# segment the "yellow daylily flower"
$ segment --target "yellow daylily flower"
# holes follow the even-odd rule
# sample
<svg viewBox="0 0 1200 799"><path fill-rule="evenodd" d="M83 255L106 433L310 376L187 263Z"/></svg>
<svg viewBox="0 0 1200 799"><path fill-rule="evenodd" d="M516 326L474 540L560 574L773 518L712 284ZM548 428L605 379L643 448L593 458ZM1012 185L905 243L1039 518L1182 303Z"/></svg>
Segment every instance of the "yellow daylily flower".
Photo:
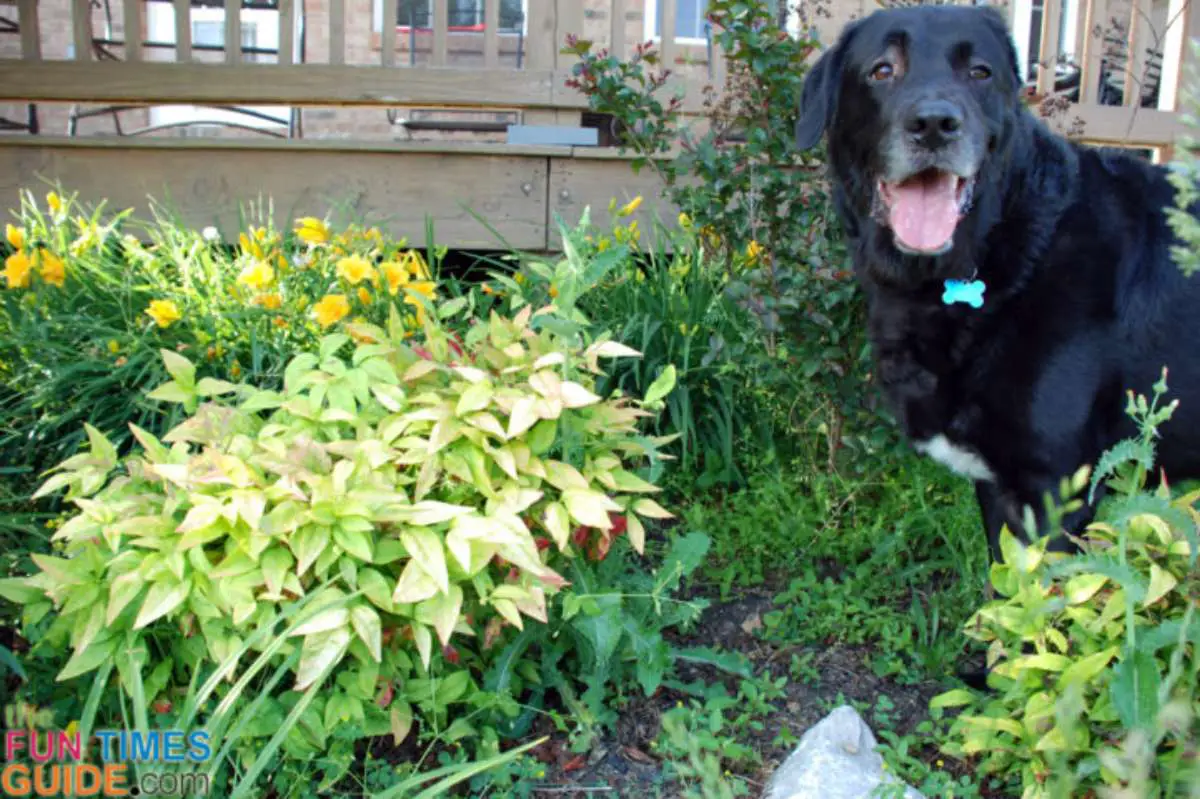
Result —
<svg viewBox="0 0 1200 799"><path fill-rule="evenodd" d="M760 259L764 251L763 247L756 240L752 240L747 246L746 251L746 256L748 264L756 264Z"/></svg>
<svg viewBox="0 0 1200 799"><path fill-rule="evenodd" d="M47 194L46 199L48 206L54 216L58 216L62 211L63 207L62 200L56 192L51 191Z"/></svg>
<svg viewBox="0 0 1200 799"><path fill-rule="evenodd" d="M631 215L637 211L643 201L643 197L638 195L622 207L617 212L617 216L622 217L626 217Z"/></svg>
<svg viewBox="0 0 1200 799"><path fill-rule="evenodd" d="M355 254L339 259L336 264L336 272L338 276L346 280L352 285L356 285L364 280L373 280L376 274L374 268L369 261L360 255Z"/></svg>
<svg viewBox="0 0 1200 799"><path fill-rule="evenodd" d="M107 346L110 353L115 355L119 353L120 349L120 343L115 339L113 339L108 342Z"/></svg>
<svg viewBox="0 0 1200 799"><path fill-rule="evenodd" d="M328 242L330 237L330 230L324 221L313 217L304 217L297 220L296 235L304 242L310 244L323 244Z"/></svg>
<svg viewBox="0 0 1200 799"><path fill-rule="evenodd" d="M240 273L237 279L238 283L254 290L260 291L270 285L273 281L275 276L274 269L264 261L256 259L244 268Z"/></svg>
<svg viewBox="0 0 1200 799"><path fill-rule="evenodd" d="M20 250L24 248L25 242L25 234L23 230L11 224L6 224L6 239L15 249Z"/></svg>
<svg viewBox="0 0 1200 799"><path fill-rule="evenodd" d="M419 251L415 250L409 250L405 255L405 262L410 274L414 279L421 280L429 280L431 276L428 265Z"/></svg>
<svg viewBox="0 0 1200 799"><path fill-rule="evenodd" d="M678 219L679 226L684 229L691 229L692 221L689 215L685 212L680 212Z"/></svg>
<svg viewBox="0 0 1200 799"><path fill-rule="evenodd" d="M4 275L9 289L25 288L29 286L32 264L29 258L24 252L19 251L7 257L5 263Z"/></svg>
<svg viewBox="0 0 1200 799"><path fill-rule="evenodd" d="M170 300L155 300L150 302L146 312L155 322L160 328L166 328L182 317L176 304Z"/></svg>
<svg viewBox="0 0 1200 799"><path fill-rule="evenodd" d="M404 264L396 261L389 261L380 265L380 270L384 276L389 294L393 296L397 293L400 287L408 283L409 279L409 274Z"/></svg>
<svg viewBox="0 0 1200 799"><path fill-rule="evenodd" d="M50 284L60 288L65 284L65 266L62 260L56 255L46 250L38 250L38 261L40 268L40 273L43 280Z"/></svg>
<svg viewBox="0 0 1200 799"><path fill-rule="evenodd" d="M351 310L347 298L343 295L331 295L324 297L313 306L313 313L319 324L323 327L328 327L347 316Z"/></svg>
<svg viewBox="0 0 1200 799"><path fill-rule="evenodd" d="M239 243L242 250L250 254L257 260L262 260L264 257L263 249L260 245L258 236L251 238L244 232L239 234Z"/></svg>
<svg viewBox="0 0 1200 799"><path fill-rule="evenodd" d="M282 305L282 297L277 293L272 292L258 295L253 299L253 303L268 310L278 310Z"/></svg>
<svg viewBox="0 0 1200 799"><path fill-rule="evenodd" d="M415 281L407 284L406 289L431 300L436 299L436 285L431 281ZM418 298L408 294L404 300L405 303L413 306L415 310L416 325L420 326L424 324L424 307Z"/></svg>
<svg viewBox="0 0 1200 799"><path fill-rule="evenodd" d="M371 295L368 289L364 286L360 286L357 291L357 296L361 303L368 304L371 302Z"/></svg>

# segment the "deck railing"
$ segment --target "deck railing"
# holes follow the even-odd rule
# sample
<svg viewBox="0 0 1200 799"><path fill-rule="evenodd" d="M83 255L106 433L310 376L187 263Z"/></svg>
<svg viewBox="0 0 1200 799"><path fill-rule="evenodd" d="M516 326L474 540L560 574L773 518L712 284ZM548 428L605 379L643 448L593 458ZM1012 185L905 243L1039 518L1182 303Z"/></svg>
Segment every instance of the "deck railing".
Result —
<svg viewBox="0 0 1200 799"><path fill-rule="evenodd" d="M325 194L349 193L359 208L394 211L396 235L420 235L425 212L433 214L446 244L475 247L491 239L461 205L481 211L514 246L554 246L554 217L607 206L610 198L658 194L647 171L635 178L611 147L521 145L508 125L578 127L586 124L587 99L566 84L574 57L560 52L569 33L624 55L659 31L677 32L656 43L686 92L685 113L703 114L703 85L723 86L727 60L700 19L680 14L683 4L669 0L520 0L519 27L515 0L0 0L0 116L13 120L0 138L0 191L11 202L10 191L42 176L62 180L95 197L132 205L166 188L199 222L235 225L237 203L267 193L283 204L321 213ZM1007 0L1006 9L1027 75L1029 92L1062 129L1089 141L1140 148L1162 159L1181 132L1180 89L1193 59L1186 41L1200 34L1200 0ZM815 19L823 42L832 42L849 19L874 11L876 0L827 0L824 15L789 13L788 28L799 34L801 19ZM437 141L407 141L413 130L436 127L416 112L476 115ZM398 195L395 171L423 191ZM428 13L420 23L400 16L415 3ZM177 129L199 126L202 136L179 139ZM476 2L473 19L464 25L460 7ZM144 115L135 126L121 120L131 112ZM194 106L191 116L164 112ZM640 213L655 213L652 201Z"/></svg>
<svg viewBox="0 0 1200 799"><path fill-rule="evenodd" d="M20 58L0 58L0 102L66 103L333 106L420 106L578 113L586 108L586 99L563 85L572 57L559 52L567 33L604 40L614 52L627 53L631 42L629 16L657 10L658 31L676 30L677 0L609 0L606 27L585 21L583 0L524 0L517 67L501 63L500 0L479 0L482 22L467 29L449 24L450 0L428 0L428 25L405 27L407 36L428 39L428 57L419 65L398 60L398 24L371 25L378 44L373 60L362 58L361 26L348 34L349 0L219 0L224 12L224 43L201 48L222 54L219 63L203 62L188 23L195 3L185 0L0 0L0 14L15 6ZM1008 9L1014 33L1027 58L1040 64L1029 78L1038 95L1063 94L1076 102L1067 115L1083 118L1085 136L1110 143L1167 145L1177 129L1173 113L1190 51L1184 40L1200 32L1200 14L1193 13L1188 0L1010 0ZM694 40L665 36L659 44L664 62L672 65L684 55L702 62L698 68L680 70L692 87L722 78L724 58L711 40L698 49ZM242 12L266 8L277 13L276 45L270 50L244 45L241 33ZM832 0L834 13L821 24L824 41L831 41L846 19L871 11L871 0ZM156 41L142 34L148 7L171 5L175 21L173 41ZM69 18L72 45L69 56L51 54L43 40L64 16ZM479 58L461 64L451 57L451 39L470 35ZM374 0L380 20L396 20L398 0ZM273 63L246 63L247 54L274 54ZM700 111L699 91L689 91L687 111ZM55 26L39 20L39 13L55 10ZM120 16L120 37L113 33L113 18ZM415 40L405 45L411 54L419 47ZM1040 33L1030 29L1039 20Z"/></svg>

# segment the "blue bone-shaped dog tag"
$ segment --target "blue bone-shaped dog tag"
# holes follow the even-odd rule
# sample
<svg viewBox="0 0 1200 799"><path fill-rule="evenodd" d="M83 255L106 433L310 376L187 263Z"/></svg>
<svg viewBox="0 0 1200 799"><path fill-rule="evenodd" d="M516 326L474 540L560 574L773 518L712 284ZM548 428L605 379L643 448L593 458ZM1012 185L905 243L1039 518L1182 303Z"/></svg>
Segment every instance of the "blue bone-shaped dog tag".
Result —
<svg viewBox="0 0 1200 799"><path fill-rule="evenodd" d="M941 298L944 304L951 305L957 302L961 302L977 309L982 307L984 303L983 295L986 288L985 283L979 280L968 281L954 280L945 280L945 290Z"/></svg>

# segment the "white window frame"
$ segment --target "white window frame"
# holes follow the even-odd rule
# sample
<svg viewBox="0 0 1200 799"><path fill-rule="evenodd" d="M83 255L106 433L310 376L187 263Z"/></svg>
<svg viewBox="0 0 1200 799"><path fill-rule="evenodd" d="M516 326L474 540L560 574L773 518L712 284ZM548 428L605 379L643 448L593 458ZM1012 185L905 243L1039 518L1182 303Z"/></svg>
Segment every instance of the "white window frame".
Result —
<svg viewBox="0 0 1200 799"><path fill-rule="evenodd" d="M660 42L662 38L659 31L658 6L657 0L644 0L644 24L645 38L652 41ZM709 40L705 37L677 37L673 40L678 44L691 45L706 45ZM702 22L708 11L707 5L709 0L698 0L704 6L701 16Z"/></svg>
<svg viewBox="0 0 1200 799"><path fill-rule="evenodd" d="M373 26L373 32L377 34L382 32L383 9L382 0L373 0L372 6ZM521 0L522 16L522 22L521 35L528 36L528 0ZM498 36L517 36L519 31L513 30L497 30ZM465 32L450 30L448 35L478 35L473 32ZM484 0L478 0L481 6L481 14ZM402 27L397 21L397 29ZM438 0L427 0L432 3Z"/></svg>
<svg viewBox="0 0 1200 799"><path fill-rule="evenodd" d="M247 110L271 116L271 120L220 109L190 105L162 105L149 108L149 124L154 125L191 122L222 122L263 129L287 129L291 106L236 106ZM242 8L240 16L240 24L253 26L255 33L255 48L279 49L279 15L277 10ZM150 41L175 42L175 5L166 3L147 3L147 28ZM225 10L219 7L191 7L189 27L194 31L195 22L225 24Z"/></svg>

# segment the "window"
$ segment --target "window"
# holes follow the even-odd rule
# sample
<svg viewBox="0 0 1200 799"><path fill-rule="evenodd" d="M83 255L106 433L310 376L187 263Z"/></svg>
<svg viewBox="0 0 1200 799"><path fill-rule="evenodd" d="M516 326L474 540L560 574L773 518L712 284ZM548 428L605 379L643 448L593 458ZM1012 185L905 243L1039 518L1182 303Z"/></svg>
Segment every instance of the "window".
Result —
<svg viewBox="0 0 1200 799"><path fill-rule="evenodd" d="M675 40L689 42L706 42L709 34L709 27L706 19L708 0L675 0ZM648 39L662 39L661 25L663 0L646 1L646 25Z"/></svg>
<svg viewBox="0 0 1200 799"><path fill-rule="evenodd" d="M482 30L486 24L484 9L484 0L449 0L448 17L448 25L452 30L475 29ZM397 22L400 27L433 28L432 0L397 0ZM524 0L500 0L498 31L517 32L523 30L524 16Z"/></svg>

